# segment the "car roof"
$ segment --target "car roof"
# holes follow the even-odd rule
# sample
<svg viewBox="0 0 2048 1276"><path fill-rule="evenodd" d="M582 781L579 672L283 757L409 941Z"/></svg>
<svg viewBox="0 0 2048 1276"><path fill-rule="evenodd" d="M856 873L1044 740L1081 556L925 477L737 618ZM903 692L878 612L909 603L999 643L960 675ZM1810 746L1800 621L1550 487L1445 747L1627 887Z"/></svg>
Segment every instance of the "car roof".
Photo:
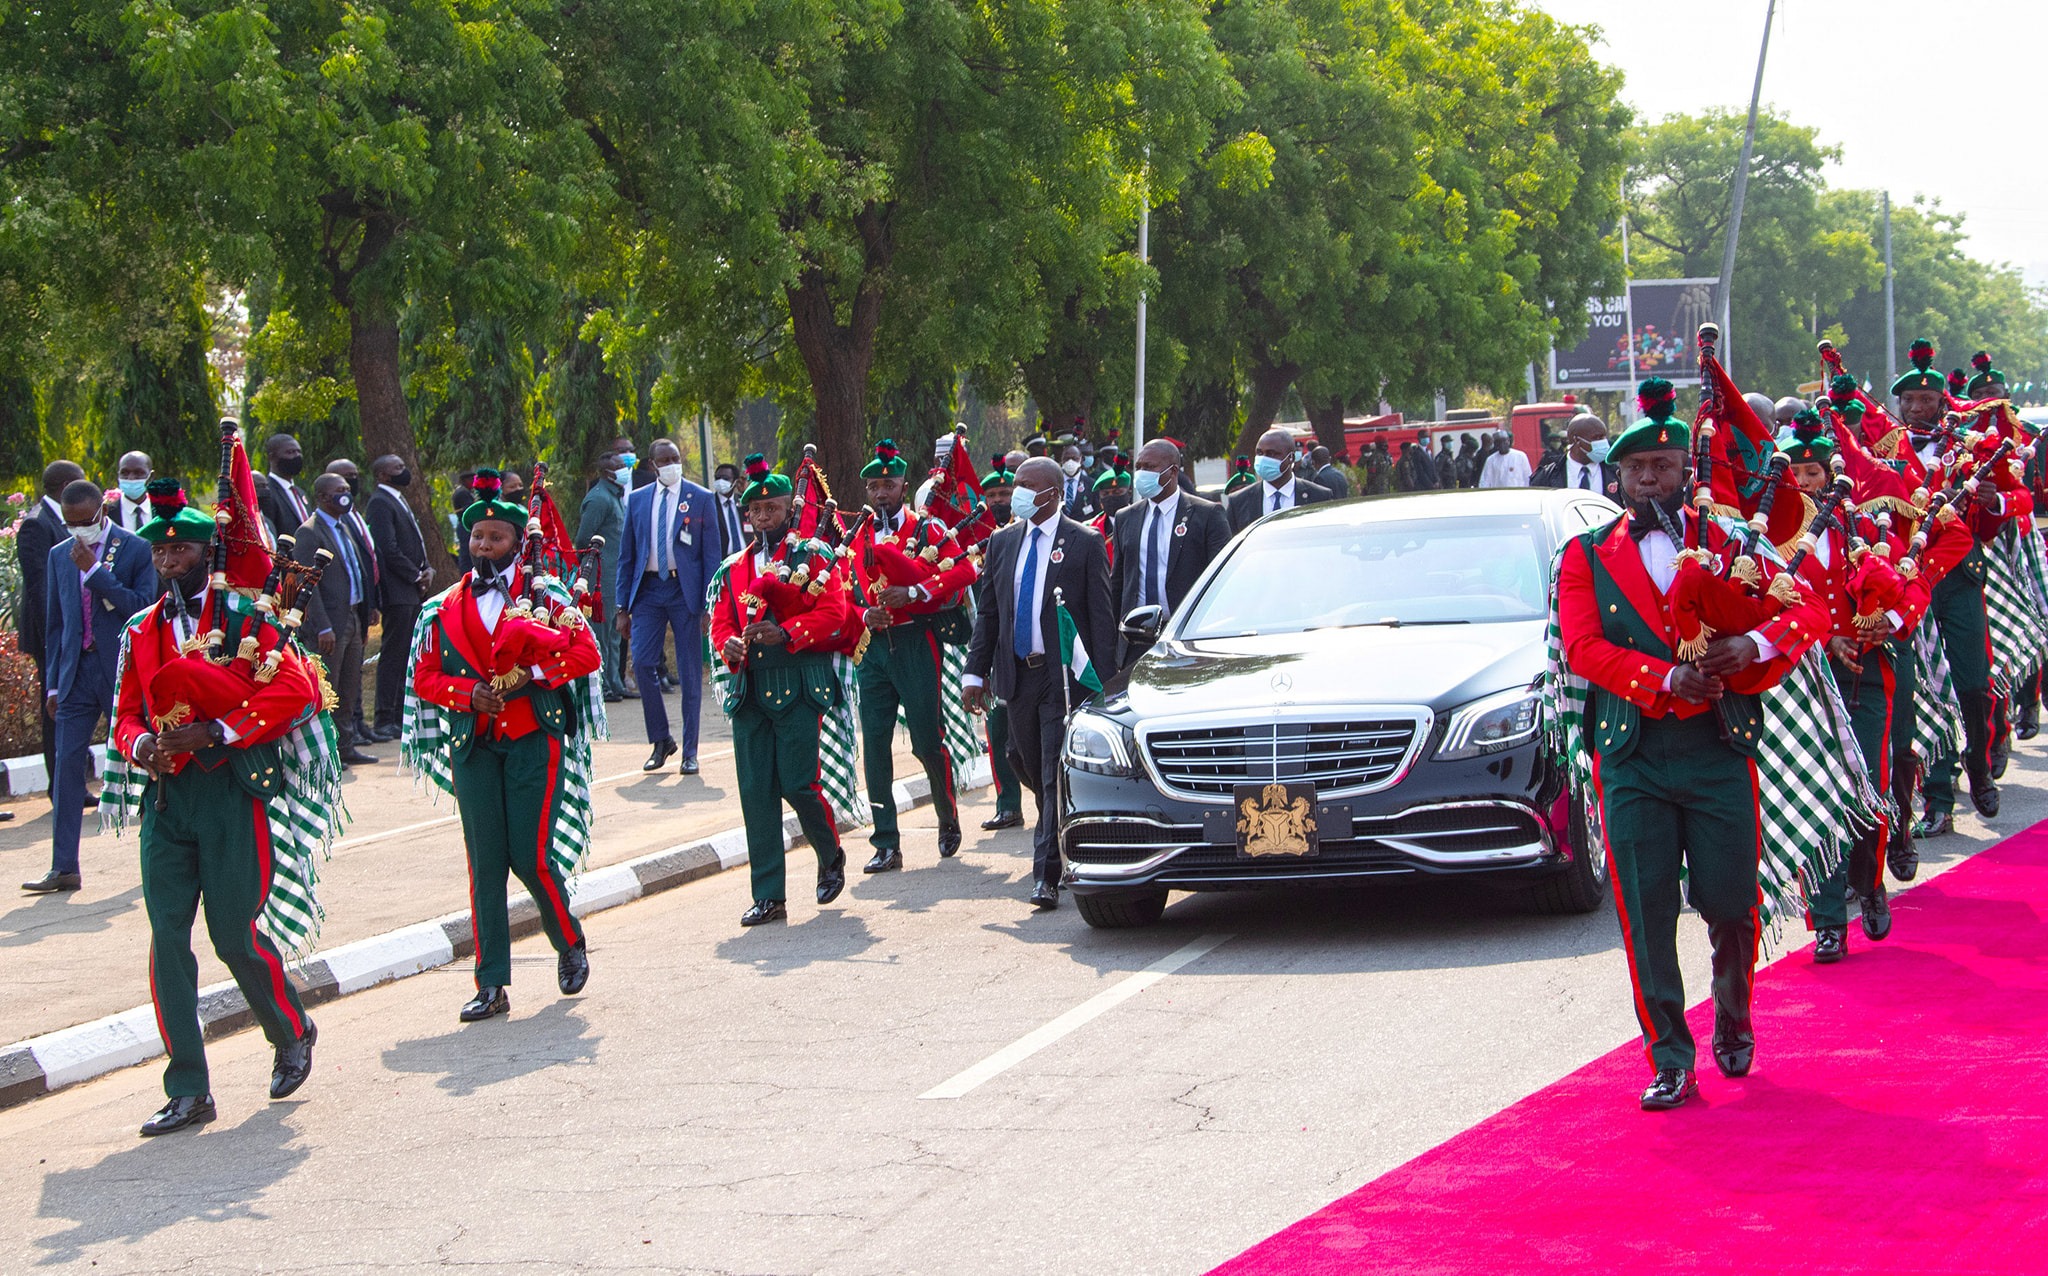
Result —
<svg viewBox="0 0 2048 1276"><path fill-rule="evenodd" d="M1598 494L1577 489L1517 487L1391 494L1312 504L1271 515L1260 524L1284 522L1301 526L1361 526L1374 523L1429 518L1493 517L1539 514L1555 521L1570 506L1591 500L1610 505L1618 515L1621 508Z"/></svg>

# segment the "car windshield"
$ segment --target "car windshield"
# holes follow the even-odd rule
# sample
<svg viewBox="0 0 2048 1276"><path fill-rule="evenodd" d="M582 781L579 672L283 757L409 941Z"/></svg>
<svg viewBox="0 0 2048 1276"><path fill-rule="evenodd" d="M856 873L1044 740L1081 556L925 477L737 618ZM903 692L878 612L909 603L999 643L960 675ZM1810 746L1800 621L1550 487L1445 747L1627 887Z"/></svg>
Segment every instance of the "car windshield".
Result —
<svg viewBox="0 0 2048 1276"><path fill-rule="evenodd" d="M1542 518L1526 516L1432 518L1342 526L1284 520L1252 532L1236 549L1195 602L1177 633L1184 640L1295 633L1317 629L1375 625L1418 625L1525 621L1545 618L1549 590L1548 535Z"/></svg>

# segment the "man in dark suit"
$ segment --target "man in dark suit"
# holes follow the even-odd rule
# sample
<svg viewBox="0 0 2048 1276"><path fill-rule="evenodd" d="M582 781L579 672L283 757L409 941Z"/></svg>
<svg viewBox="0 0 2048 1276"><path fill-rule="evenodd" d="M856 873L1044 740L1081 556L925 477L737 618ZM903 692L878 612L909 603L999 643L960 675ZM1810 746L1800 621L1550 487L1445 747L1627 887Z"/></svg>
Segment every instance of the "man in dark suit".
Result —
<svg viewBox="0 0 2048 1276"><path fill-rule="evenodd" d="M1182 457L1177 446L1157 438L1141 447L1133 470L1137 500L1115 516L1111 595L1119 618L1142 606L1161 605L1169 615L1176 610L1194 583L1231 537L1230 521L1221 506L1181 491ZM1144 651L1120 638L1119 668L1128 668Z"/></svg>
<svg viewBox="0 0 2048 1276"><path fill-rule="evenodd" d="M1296 451L1292 434L1284 428L1273 428L1262 435L1255 450L1254 471L1260 481L1241 489L1228 498L1227 509L1233 534L1267 514L1334 498L1329 489L1295 475Z"/></svg>
<svg viewBox="0 0 2048 1276"><path fill-rule="evenodd" d="M716 465L713 487L716 518L719 530L721 554L727 557L745 547L747 538L744 515L737 502L740 493L739 470L735 464L728 462Z"/></svg>
<svg viewBox="0 0 2048 1276"><path fill-rule="evenodd" d="M408 657L418 614L433 581L421 528L403 493L414 479L408 465L393 453L374 459L370 468L376 485L367 504L367 525L379 572L378 599L382 612L383 646L378 662L372 738L380 742L398 739Z"/></svg>
<svg viewBox="0 0 2048 1276"><path fill-rule="evenodd" d="M1309 454L1310 478L1316 483L1330 490L1334 499L1346 499L1351 495L1349 478L1334 463L1330 449L1318 444Z"/></svg>
<svg viewBox="0 0 2048 1276"><path fill-rule="evenodd" d="M18 635L21 648L33 660L38 672L39 692L46 695L49 686L46 668L46 581L47 565L52 547L67 535L59 498L68 485L85 477L82 469L72 461L61 460L50 463L43 473L43 497L17 526L16 547L22 582L18 606ZM54 777L54 733L52 720L46 714L41 720L41 744L46 776Z"/></svg>
<svg viewBox="0 0 2048 1276"><path fill-rule="evenodd" d="M1085 522L1101 511L1092 487L1093 480L1088 471L1088 464L1081 443L1071 435L1063 435L1056 441L1061 444L1059 465L1062 475L1060 491L1064 515L1077 521Z"/></svg>
<svg viewBox="0 0 2048 1276"><path fill-rule="evenodd" d="M268 473L255 476L259 509L274 535L290 535L314 515L314 507L294 481L304 468L304 456L299 442L291 435L280 433L269 436L264 445Z"/></svg>
<svg viewBox="0 0 2048 1276"><path fill-rule="evenodd" d="M51 869L42 879L23 883L22 890L36 894L77 890L81 885L79 846L87 777L92 767L92 737L101 719L113 711L118 656L123 625L155 598L156 579L147 544L109 521L101 488L81 478L62 489L61 511L67 534L46 556L44 609L48 680L43 714L54 726L56 764L52 773L53 828Z"/></svg>
<svg viewBox="0 0 2048 1276"><path fill-rule="evenodd" d="M140 451L130 451L123 454L117 461L117 494L108 504L109 515L118 526L132 533L137 531L154 516L145 495L147 482L153 475L153 466L150 456Z"/></svg>
<svg viewBox="0 0 2048 1276"><path fill-rule="evenodd" d="M982 712L991 696L1006 703L1009 716L1009 745L1020 776L1036 797L1039 814L1034 836L1034 907L1057 909L1062 862L1057 840L1060 753L1065 731L1067 706L1088 696L1061 661L1056 599L1061 599L1075 623L1080 642L1100 670L1117 637L1110 596L1108 563L1102 539L1084 524L1060 514L1062 473L1049 459L1033 458L1020 467L1011 500L1016 519L986 542L975 626L967 660L963 700L969 711Z"/></svg>
<svg viewBox="0 0 2048 1276"><path fill-rule="evenodd" d="M672 441L658 438L650 447L656 478L627 496L625 527L617 553L616 594L620 617L630 617L631 662L640 692L651 755L643 770L658 772L679 749L671 730L658 672L668 634L673 631L677 650L682 731L680 774L696 775L705 654L702 636L708 587L722 560L711 492L683 478L680 451Z"/></svg>
<svg viewBox="0 0 2048 1276"><path fill-rule="evenodd" d="M1606 462L1608 434L1604 421L1592 413L1582 413L1572 419L1567 428L1565 449L1544 461L1531 479L1531 487L1580 489L1607 495L1619 501L1618 475L1614 467Z"/></svg>
<svg viewBox="0 0 2048 1276"><path fill-rule="evenodd" d="M343 765L372 765L379 759L363 752L351 726L360 707L365 633L376 616L375 579L371 565L372 547L359 536L349 515L354 505L343 476L324 472L314 483L315 511L297 530L293 552L299 562L311 565L322 548L332 555L315 590L304 601L304 631L314 634L318 652L327 666L339 702L334 714Z"/></svg>
<svg viewBox="0 0 2048 1276"><path fill-rule="evenodd" d="M624 496L631 472L616 451L606 450L598 460L598 479L585 494L579 507L576 541L579 548L589 549L596 538L602 538L601 561L609 563L615 559L622 543L625 515ZM602 695L607 704L619 702L626 698L623 676L622 635L613 618L618 606L616 574L608 570L599 572L600 610L592 616L594 634L600 651Z"/></svg>

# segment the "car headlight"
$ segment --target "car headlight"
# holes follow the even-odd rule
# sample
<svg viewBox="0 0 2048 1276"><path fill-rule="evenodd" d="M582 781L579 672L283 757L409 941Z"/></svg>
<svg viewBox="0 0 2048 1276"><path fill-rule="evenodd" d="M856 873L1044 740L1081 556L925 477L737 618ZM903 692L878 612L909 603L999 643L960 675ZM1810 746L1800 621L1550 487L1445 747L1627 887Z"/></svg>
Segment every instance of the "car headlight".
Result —
<svg viewBox="0 0 2048 1276"><path fill-rule="evenodd" d="M1128 731L1115 721L1095 713L1082 711L1074 714L1067 729L1063 757L1064 763L1077 769L1107 775L1127 776L1135 773Z"/></svg>
<svg viewBox="0 0 2048 1276"><path fill-rule="evenodd" d="M1537 731L1540 713L1540 696L1528 688L1515 688L1465 704L1452 713L1443 742L1435 754L1436 760L1453 760L1485 756L1517 746L1531 739Z"/></svg>

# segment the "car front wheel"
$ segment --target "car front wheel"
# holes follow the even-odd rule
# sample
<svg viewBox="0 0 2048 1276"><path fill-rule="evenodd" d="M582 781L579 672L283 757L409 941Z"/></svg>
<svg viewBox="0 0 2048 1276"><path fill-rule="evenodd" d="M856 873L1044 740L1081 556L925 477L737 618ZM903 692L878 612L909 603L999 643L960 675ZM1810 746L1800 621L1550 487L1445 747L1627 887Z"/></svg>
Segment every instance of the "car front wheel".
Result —
<svg viewBox="0 0 2048 1276"><path fill-rule="evenodd" d="M1160 920L1167 901L1167 891L1145 893L1118 893L1075 895L1075 904L1083 920L1091 927L1107 929L1141 928L1155 924Z"/></svg>
<svg viewBox="0 0 2048 1276"><path fill-rule="evenodd" d="M1527 887L1526 900L1532 912L1555 915L1589 913L1599 908L1610 892L1604 847L1593 846L1583 802L1573 800L1569 834L1572 859L1564 868L1541 879Z"/></svg>

